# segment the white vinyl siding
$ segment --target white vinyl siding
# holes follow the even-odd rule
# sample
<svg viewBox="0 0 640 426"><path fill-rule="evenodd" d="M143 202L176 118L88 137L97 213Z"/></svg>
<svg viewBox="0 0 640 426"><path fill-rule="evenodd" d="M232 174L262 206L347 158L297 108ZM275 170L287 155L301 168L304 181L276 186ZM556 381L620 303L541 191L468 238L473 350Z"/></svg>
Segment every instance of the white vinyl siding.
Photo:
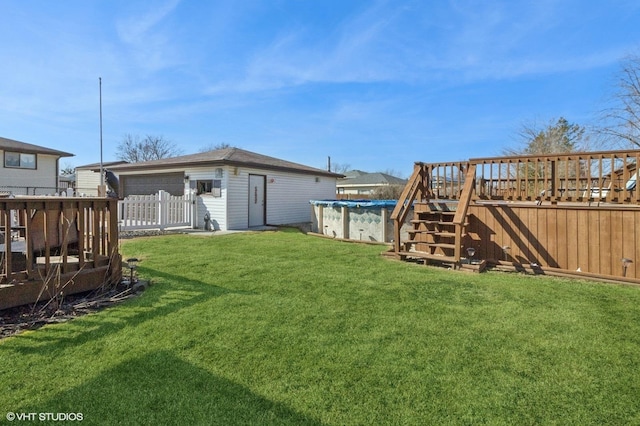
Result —
<svg viewBox="0 0 640 426"><path fill-rule="evenodd" d="M210 194L202 194L197 197L196 227L203 229L205 224L204 221L205 213L209 212L211 221L216 230L228 230L226 202L227 204L227 189L226 180L228 175L228 171L225 167L222 178L221 197L215 197ZM189 181L194 182L200 180L214 180L215 168L200 168L198 169L189 169L185 171L185 175L189 176Z"/></svg>
<svg viewBox="0 0 640 426"><path fill-rule="evenodd" d="M10 185L9 189L17 195L27 195L25 192L29 191L28 195L41 195L52 194L56 192L57 188L57 161L58 157L45 154L37 154L37 168L35 169L0 167L0 179L1 185ZM4 158L4 152L0 150L0 158ZM37 187L35 194L33 189Z"/></svg>
<svg viewBox="0 0 640 426"><path fill-rule="evenodd" d="M241 167L235 168L231 167L228 180L228 194L227 201L228 223L229 229L247 229L249 224L248 213L248 199L249 174L265 174L253 169L246 169ZM268 194L265 201L268 203Z"/></svg>
<svg viewBox="0 0 640 426"><path fill-rule="evenodd" d="M335 199L335 189L336 179L329 177L255 169L238 168L238 175L233 175L233 168L230 168L228 205L229 229L246 229L248 225L248 179L250 174L266 176L266 224L277 225L311 222L311 210L309 201L313 199Z"/></svg>
<svg viewBox="0 0 640 426"><path fill-rule="evenodd" d="M300 175L283 173L267 174L267 223L277 225L311 222L311 210L309 201L313 199L335 199L335 186L336 178L310 175Z"/></svg>
<svg viewBox="0 0 640 426"><path fill-rule="evenodd" d="M100 184L100 173L90 170L76 169L76 189L77 193L81 195L83 194L87 196L98 196L98 188Z"/></svg>

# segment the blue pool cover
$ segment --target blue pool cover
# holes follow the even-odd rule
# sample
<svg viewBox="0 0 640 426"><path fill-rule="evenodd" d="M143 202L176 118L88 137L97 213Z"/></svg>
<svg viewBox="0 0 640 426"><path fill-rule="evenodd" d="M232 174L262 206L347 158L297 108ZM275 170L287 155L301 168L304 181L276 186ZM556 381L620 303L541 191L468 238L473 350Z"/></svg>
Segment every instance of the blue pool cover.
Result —
<svg viewBox="0 0 640 426"><path fill-rule="evenodd" d="M373 200L364 199L360 200L311 200L310 203L317 206L332 207L364 208L393 208L397 205L397 200Z"/></svg>

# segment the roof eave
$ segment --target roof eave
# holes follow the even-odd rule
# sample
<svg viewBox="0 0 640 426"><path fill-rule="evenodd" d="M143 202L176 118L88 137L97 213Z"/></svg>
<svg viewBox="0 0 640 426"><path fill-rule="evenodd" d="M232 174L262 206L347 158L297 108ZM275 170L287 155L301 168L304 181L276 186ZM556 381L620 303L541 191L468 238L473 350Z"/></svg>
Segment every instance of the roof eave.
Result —
<svg viewBox="0 0 640 426"><path fill-rule="evenodd" d="M157 169L169 169L195 167L216 166L249 167L258 169L278 171L283 171L301 174L330 177L337 179L343 177L343 175L318 169L300 169L293 167L270 165L250 162L246 162L223 159L221 160L195 162L191 161L187 162L177 162L169 164L137 165L135 163L118 166L114 166L109 169L121 173L126 173L130 171L137 171Z"/></svg>

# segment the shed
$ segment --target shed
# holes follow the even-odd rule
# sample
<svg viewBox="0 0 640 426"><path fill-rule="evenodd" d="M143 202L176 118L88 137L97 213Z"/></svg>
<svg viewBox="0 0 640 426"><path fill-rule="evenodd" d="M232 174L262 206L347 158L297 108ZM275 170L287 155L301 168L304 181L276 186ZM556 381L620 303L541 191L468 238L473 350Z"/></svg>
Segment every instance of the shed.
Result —
<svg viewBox="0 0 640 426"><path fill-rule="evenodd" d="M199 229L207 225L216 230L236 230L268 225L311 223L311 199L335 198L336 182L343 175L237 148L226 148L201 153L150 161L115 165L109 169L119 177L121 192L120 196L155 194L161 189L177 196L193 192L197 196L194 222Z"/></svg>

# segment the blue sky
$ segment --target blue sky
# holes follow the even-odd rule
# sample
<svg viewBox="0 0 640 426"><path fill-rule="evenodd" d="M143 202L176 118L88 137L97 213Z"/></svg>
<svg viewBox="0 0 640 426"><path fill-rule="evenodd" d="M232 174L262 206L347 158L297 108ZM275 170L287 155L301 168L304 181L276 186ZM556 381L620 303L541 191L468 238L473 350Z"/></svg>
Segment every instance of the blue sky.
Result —
<svg viewBox="0 0 640 426"><path fill-rule="evenodd" d="M624 56L640 52L640 2L635 0L497 1L454 0L381 1L331 0L317 1L77 0L0 0L0 136L75 153L61 163L76 166L100 161L99 102L99 76L102 80L103 161L116 160L115 149L125 135L162 135L188 154L222 143L324 169L327 159L369 172L391 170L408 177L415 161L438 162L500 155L504 148L515 144L518 129L526 122L544 122L563 116L574 124L591 125L615 85L616 73Z"/></svg>

